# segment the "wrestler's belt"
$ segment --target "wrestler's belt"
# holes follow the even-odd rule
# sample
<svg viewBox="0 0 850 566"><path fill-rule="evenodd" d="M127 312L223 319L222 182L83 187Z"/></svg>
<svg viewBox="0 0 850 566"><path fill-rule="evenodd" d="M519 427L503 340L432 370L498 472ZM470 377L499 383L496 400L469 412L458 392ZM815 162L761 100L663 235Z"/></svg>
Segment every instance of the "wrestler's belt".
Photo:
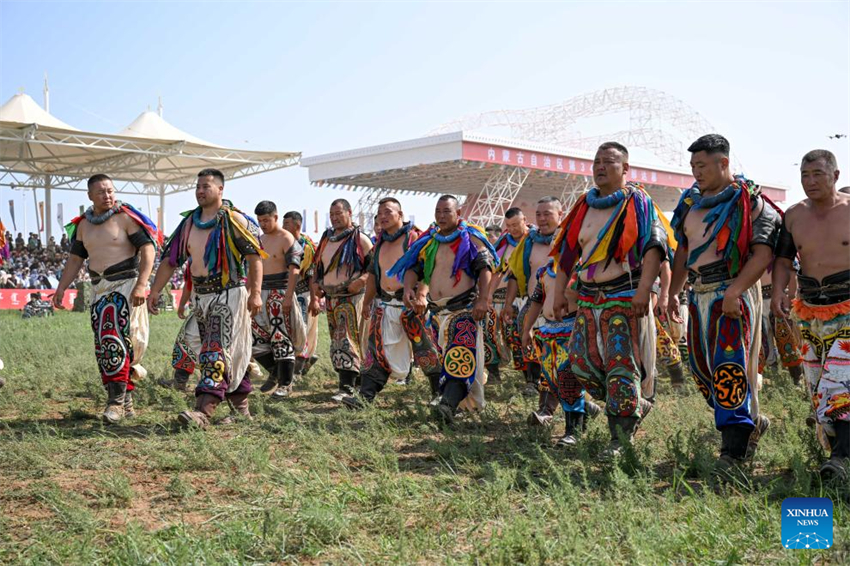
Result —
<svg viewBox="0 0 850 566"><path fill-rule="evenodd" d="M446 310L453 312L471 308L472 303L477 299L477 289L474 286L463 293L454 297L444 305L440 305L428 299L428 308L430 312L435 313Z"/></svg>
<svg viewBox="0 0 850 566"><path fill-rule="evenodd" d="M229 289L243 286L245 284L239 279L235 279L231 278L225 286L222 282L222 274L215 274L204 277L192 277L193 289L195 293L200 295L218 293Z"/></svg>
<svg viewBox="0 0 850 566"><path fill-rule="evenodd" d="M703 284L717 283L727 281L733 278L724 259L699 267L698 271L688 270L688 282L693 285L698 279Z"/></svg>
<svg viewBox="0 0 850 566"><path fill-rule="evenodd" d="M493 295L493 303L505 303L506 299L507 287L503 287L496 290Z"/></svg>
<svg viewBox="0 0 850 566"><path fill-rule="evenodd" d="M365 293L363 289L357 293L353 293L348 290L349 285L355 280L351 279L336 285L327 285L321 284L321 287L324 293L327 297L348 297L355 296Z"/></svg>
<svg viewBox="0 0 850 566"><path fill-rule="evenodd" d="M288 286L288 272L282 272L282 273L266 275L264 274L261 288L264 290L286 290Z"/></svg>
<svg viewBox="0 0 850 566"><path fill-rule="evenodd" d="M379 294L379 299L385 302L389 302L394 300L399 301L403 301L403 296L404 292L403 289L397 289L394 293L390 293L385 290L381 288Z"/></svg>
<svg viewBox="0 0 850 566"><path fill-rule="evenodd" d="M104 278L106 281L113 282L139 277L139 256L136 255L106 268L103 273L99 273L91 269L88 270L93 285L100 283Z"/></svg>
<svg viewBox="0 0 850 566"><path fill-rule="evenodd" d="M810 304L817 305L827 305L834 304L850 300L850 270L829 275L820 282L815 278L798 274L799 294L803 301Z"/></svg>
<svg viewBox="0 0 850 566"><path fill-rule="evenodd" d="M597 298L607 295L615 294L637 289L641 276L641 269L639 268L629 273L627 273L609 281L601 282L587 282L580 279L578 283L578 291L587 295L597 295Z"/></svg>

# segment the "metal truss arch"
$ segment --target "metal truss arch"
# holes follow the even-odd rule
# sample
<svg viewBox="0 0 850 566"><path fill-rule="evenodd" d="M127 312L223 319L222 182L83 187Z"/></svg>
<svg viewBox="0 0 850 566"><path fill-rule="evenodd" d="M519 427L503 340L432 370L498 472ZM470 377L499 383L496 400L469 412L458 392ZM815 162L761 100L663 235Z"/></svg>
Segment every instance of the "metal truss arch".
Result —
<svg viewBox="0 0 850 566"><path fill-rule="evenodd" d="M464 117L445 123L429 133L440 134L462 130L482 130L492 128L509 128L511 137L556 145L568 148L587 149L599 139L614 139L622 143L650 151L665 164L682 167L687 165L685 149L696 137L717 131L704 116L680 99L660 90L636 86L622 86L582 94L557 104L517 110L498 110ZM576 126L581 119L624 113L628 113L628 129L592 137L584 137ZM733 156L733 167L741 172L741 163Z"/></svg>

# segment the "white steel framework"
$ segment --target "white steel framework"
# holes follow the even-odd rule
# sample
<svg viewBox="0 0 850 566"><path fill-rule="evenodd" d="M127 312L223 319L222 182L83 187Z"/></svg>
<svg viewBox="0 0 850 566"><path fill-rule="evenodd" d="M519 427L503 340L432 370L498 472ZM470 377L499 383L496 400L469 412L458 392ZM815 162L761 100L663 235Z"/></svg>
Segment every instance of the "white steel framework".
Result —
<svg viewBox="0 0 850 566"><path fill-rule="evenodd" d="M469 212L464 215L471 222L485 227L495 223L500 224L505 213L510 207L519 193L530 172L529 169L518 167L499 167L490 177L476 197Z"/></svg>
<svg viewBox="0 0 850 566"><path fill-rule="evenodd" d="M493 111L464 117L446 123L431 131L431 135L463 130L481 131L491 128L508 127L513 138L549 143L565 147L592 151L603 141L612 139L631 147L640 147L650 151L666 164L682 167L687 165L687 146L699 136L717 131L703 116L681 100L662 91L644 87L624 86L583 94L557 104L527 109ZM583 137L577 127L578 120L627 112L629 121L628 128L601 136ZM733 165L737 171L743 170L739 161L733 157Z"/></svg>

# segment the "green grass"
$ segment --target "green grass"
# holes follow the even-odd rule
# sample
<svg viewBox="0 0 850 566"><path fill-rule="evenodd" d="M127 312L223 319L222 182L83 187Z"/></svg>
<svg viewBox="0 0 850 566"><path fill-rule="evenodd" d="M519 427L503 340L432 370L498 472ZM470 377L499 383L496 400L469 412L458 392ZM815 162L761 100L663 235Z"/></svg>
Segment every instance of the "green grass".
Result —
<svg viewBox="0 0 850 566"><path fill-rule="evenodd" d="M674 398L662 382L657 405L639 434L636 449L614 466L597 461L608 435L603 421L593 421L579 448L565 453L551 449L552 435L563 432L562 418L552 432L529 431L524 421L534 402L520 396L520 376L508 371L502 385L488 386L489 407L483 414L462 419L452 430L435 426L426 410L427 386L421 374L411 387L388 386L374 408L356 414L341 410L329 400L337 381L327 358L327 332L322 319L321 360L288 401L274 402L256 392L250 400L254 421L203 431L178 429L173 418L191 402L189 397L155 386L156 379L170 375L170 352L180 321L171 313L153 318L152 339L144 364L151 373L137 388L137 418L120 427L105 427L96 418L106 401L93 358L91 330L86 314L62 313L51 319L21 320L16 313L0 312L0 354L6 364L7 387L0 389L0 564L484 564L850 564L850 525L846 495L822 485L815 471L822 455L804 421L808 405L786 374L772 374L762 393L762 408L774 422L756 457L749 482L717 486L710 476L719 441L711 414L694 389L688 397ZM835 504L835 545L830 551L786 551L780 547L781 501L790 496L830 496Z"/></svg>

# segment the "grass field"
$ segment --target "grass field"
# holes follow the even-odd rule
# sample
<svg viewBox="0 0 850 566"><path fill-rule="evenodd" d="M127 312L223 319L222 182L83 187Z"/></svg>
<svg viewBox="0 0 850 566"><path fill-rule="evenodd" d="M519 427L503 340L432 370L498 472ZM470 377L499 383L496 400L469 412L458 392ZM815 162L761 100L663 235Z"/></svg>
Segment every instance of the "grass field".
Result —
<svg viewBox="0 0 850 566"><path fill-rule="evenodd" d="M275 402L255 392L250 398L254 421L203 431L178 429L174 416L189 405L189 397L155 386L155 379L169 375L171 346L180 322L172 312L155 318L145 365L151 375L137 387L137 418L119 427L105 427L96 418L106 400L93 357L91 329L86 314L62 313L51 319L21 320L17 313L0 312L0 355L5 363L6 388L0 389L0 563L7 564L563 564L850 564L850 510L845 496L822 486L815 470L822 455L805 423L807 405L786 374L771 376L762 393L762 407L774 423L755 458L750 483L716 486L710 472L719 442L711 414L693 386L688 397L673 397L663 381L655 409L640 431L635 450L615 464L600 464L597 458L608 437L602 420L592 422L580 447L568 453L551 449L551 439L564 430L562 417L551 432L530 431L524 422L534 402L520 396L520 376L509 372L503 384L488 387L489 406L483 414L464 418L451 430L433 424L426 409L427 385L422 376L410 387L389 386L374 407L354 415L330 402L336 378L327 360L327 332L322 319L321 360L287 402ZM782 499L791 496L830 496L835 503L835 546L829 551L783 551L780 539Z"/></svg>

